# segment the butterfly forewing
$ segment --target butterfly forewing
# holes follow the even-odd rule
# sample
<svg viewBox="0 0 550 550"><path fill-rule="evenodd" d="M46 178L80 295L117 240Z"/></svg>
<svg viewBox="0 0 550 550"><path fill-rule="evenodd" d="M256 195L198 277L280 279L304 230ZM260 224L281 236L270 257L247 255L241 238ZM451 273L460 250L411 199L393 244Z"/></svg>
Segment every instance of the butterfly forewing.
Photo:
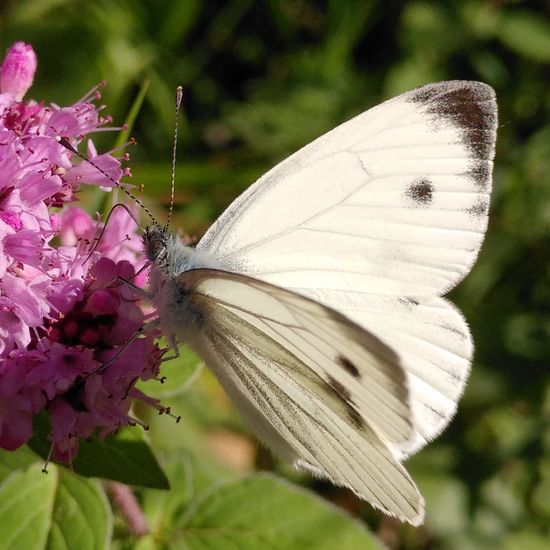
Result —
<svg viewBox="0 0 550 550"><path fill-rule="evenodd" d="M225 330L237 339L241 331L246 331L248 346L268 360L270 356L280 364L287 365L287 374L300 381L309 392L324 400L333 398L333 406L340 405L351 421L359 425L369 423L386 442L405 444L411 439L412 430L405 375L396 354L366 331L349 322L347 318L324 306L299 295L248 277L213 271L217 276L202 280L196 288L201 295L207 295L215 299L217 318L224 327L226 320L231 319ZM181 276L188 279L193 271Z"/></svg>
<svg viewBox="0 0 550 550"><path fill-rule="evenodd" d="M391 445L399 442L404 445L412 435L406 378L394 353L377 339L332 310L298 295L248 277L215 270L196 270L180 274L177 282L187 288L190 296L204 314L202 324L191 343L205 359L258 435L285 459L347 487L386 512L413 523L419 523L423 515L422 499L411 479L392 453Z"/></svg>
<svg viewBox="0 0 550 550"><path fill-rule="evenodd" d="M372 296L361 293L322 290L310 293L312 298L341 312L361 326L368 327L370 331L394 350L399 356L407 372L414 426L417 433L414 441L396 445L396 450L404 457L412 454L440 432L454 413L469 373L473 347L468 327L459 311L444 298L436 297L420 301L411 297Z"/></svg>
<svg viewBox="0 0 550 550"><path fill-rule="evenodd" d="M360 115L314 141L272 169L237 199L209 230L197 246L216 256L228 269L253 275L284 287L299 288L326 288L394 295L426 295L440 294L452 287L467 273L476 257L486 228L496 127L496 107L492 89L480 83L456 81L434 84L403 94Z"/></svg>

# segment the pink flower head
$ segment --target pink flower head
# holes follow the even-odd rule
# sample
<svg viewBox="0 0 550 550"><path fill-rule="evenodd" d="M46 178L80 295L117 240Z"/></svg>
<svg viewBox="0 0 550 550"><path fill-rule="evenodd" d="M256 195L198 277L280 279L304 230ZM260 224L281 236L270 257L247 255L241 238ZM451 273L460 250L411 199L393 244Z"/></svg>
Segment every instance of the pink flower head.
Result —
<svg viewBox="0 0 550 550"><path fill-rule="evenodd" d="M20 101L31 86L33 81L37 66L37 59L33 47L23 42L15 42L9 49L0 69L0 92L11 94L16 100Z"/></svg>
<svg viewBox="0 0 550 550"><path fill-rule="evenodd" d="M80 163L69 170L66 175L67 180L74 184L78 184L82 183L100 185L103 190L108 190L114 187L113 181L119 181L124 173L120 167L120 162L108 154L98 155L91 140L88 144L88 158L93 159L95 166L93 166L89 163L85 162ZM108 179L103 172L109 175Z"/></svg>
<svg viewBox="0 0 550 550"><path fill-rule="evenodd" d="M102 437L134 421L128 415L132 399L139 399L159 408L158 403L133 388L138 379L146 380L157 376L162 353L154 342L155 332L137 337L147 317L131 287L121 282L121 278L141 285L135 274L143 264L142 252L134 221L123 208L115 210L106 228L74 203L81 184L96 185L106 191L116 186L101 171L76 156L55 138L61 135L75 148L86 138L88 156L117 182L128 170L121 168L121 161L108 153L98 154L88 134L96 131L109 120L101 118L93 100L98 97L97 88L72 106L63 107L22 100L32 81L36 68L36 58L31 47L19 41L10 48L0 71L0 448L12 450L24 444L32 435L32 417L40 411L48 411L52 427L50 439L57 460L71 460L77 452L79 439L97 435Z"/></svg>

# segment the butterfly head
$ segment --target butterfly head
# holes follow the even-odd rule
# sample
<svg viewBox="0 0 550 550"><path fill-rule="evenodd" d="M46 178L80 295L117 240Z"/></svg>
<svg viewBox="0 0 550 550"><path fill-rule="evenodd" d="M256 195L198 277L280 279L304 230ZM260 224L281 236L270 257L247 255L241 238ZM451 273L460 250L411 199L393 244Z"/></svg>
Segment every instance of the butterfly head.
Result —
<svg viewBox="0 0 550 550"><path fill-rule="evenodd" d="M167 253L167 246L170 239L170 233L167 228L157 224L153 224L145 229L145 232L143 236L144 247L145 253L148 259L155 264L160 266L165 265Z"/></svg>

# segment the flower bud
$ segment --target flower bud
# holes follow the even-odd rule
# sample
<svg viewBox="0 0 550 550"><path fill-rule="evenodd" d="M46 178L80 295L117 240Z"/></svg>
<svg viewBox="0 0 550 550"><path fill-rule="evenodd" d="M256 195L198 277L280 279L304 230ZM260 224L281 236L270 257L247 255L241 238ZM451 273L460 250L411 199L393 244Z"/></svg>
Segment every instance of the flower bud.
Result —
<svg viewBox="0 0 550 550"><path fill-rule="evenodd" d="M3 93L8 93L14 96L17 100L21 100L32 84L37 65L37 59L32 46L21 42L15 42L9 49L0 69L0 91Z"/></svg>

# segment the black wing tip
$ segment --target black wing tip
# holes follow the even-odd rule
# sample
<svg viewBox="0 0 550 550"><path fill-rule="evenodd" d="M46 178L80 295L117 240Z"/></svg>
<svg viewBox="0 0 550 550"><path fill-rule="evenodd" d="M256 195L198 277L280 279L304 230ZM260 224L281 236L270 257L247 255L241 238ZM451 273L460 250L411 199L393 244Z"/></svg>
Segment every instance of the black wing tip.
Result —
<svg viewBox="0 0 550 550"><path fill-rule="evenodd" d="M497 109L496 96L493 88L483 82L469 81L446 81L430 84L410 91L410 100L426 108L426 110L435 120L442 119L449 120L462 130L469 131L485 132L489 134L483 138L485 142L494 144L494 136L496 136L497 116Z"/></svg>
<svg viewBox="0 0 550 550"><path fill-rule="evenodd" d="M471 156L471 167L467 175L471 177L478 189L485 190L489 188L491 183L492 163L495 152L497 121L497 109L496 96L492 87L482 82L462 80L454 80L429 84L411 91L408 95L408 100L418 105L427 115L435 128L439 128L442 123L450 123L458 129L463 143Z"/></svg>
<svg viewBox="0 0 550 550"><path fill-rule="evenodd" d="M485 102L492 103L496 106L496 95L494 89L489 85L480 81L462 80L450 80L431 83L415 88L409 92L413 101L420 103L427 103L450 97L468 94L469 97L475 98L475 101L485 103Z"/></svg>

